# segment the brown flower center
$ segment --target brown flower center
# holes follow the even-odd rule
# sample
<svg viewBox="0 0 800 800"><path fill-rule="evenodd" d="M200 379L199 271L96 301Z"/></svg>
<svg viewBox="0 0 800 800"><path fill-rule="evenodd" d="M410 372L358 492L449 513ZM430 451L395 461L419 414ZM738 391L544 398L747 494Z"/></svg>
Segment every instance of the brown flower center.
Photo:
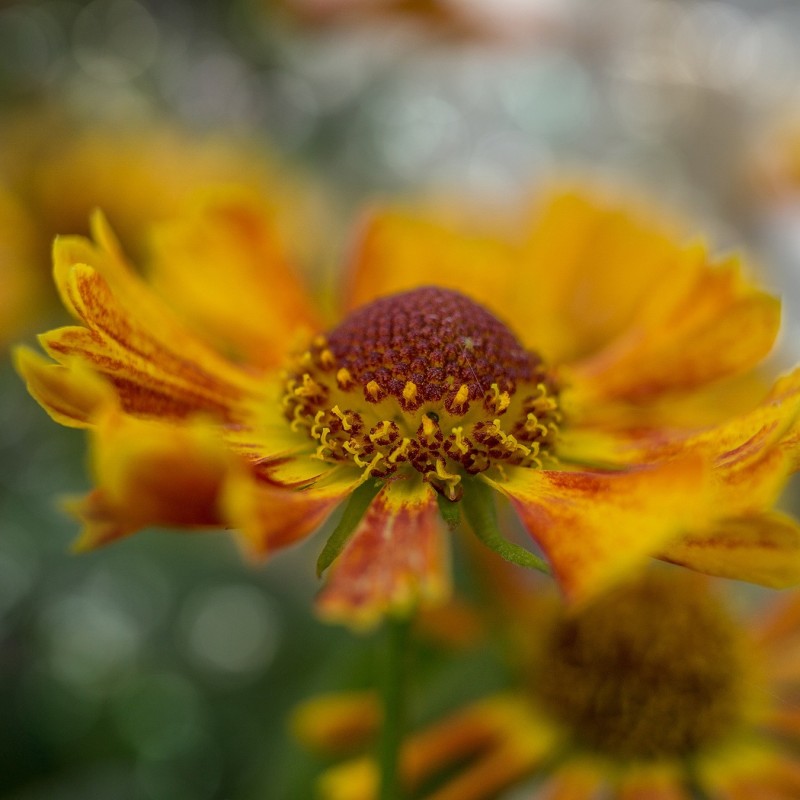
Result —
<svg viewBox="0 0 800 800"><path fill-rule="evenodd" d="M487 310L456 291L427 287L373 301L353 313L325 337L317 337L288 373L283 400L287 419L295 430L304 430L316 444L315 455L323 460L352 463L376 477L387 477L403 465L412 468L452 500L459 499L461 473L474 474L502 464L541 466L541 458L550 454L559 418L556 383L538 355L524 348L509 329Z"/></svg>
<svg viewBox="0 0 800 800"><path fill-rule="evenodd" d="M621 759L685 758L722 739L743 719L748 671L741 634L730 617L695 577L656 574L616 589L575 615L565 615L551 628L532 687L537 702L555 719L569 729L575 742L588 750Z"/></svg>

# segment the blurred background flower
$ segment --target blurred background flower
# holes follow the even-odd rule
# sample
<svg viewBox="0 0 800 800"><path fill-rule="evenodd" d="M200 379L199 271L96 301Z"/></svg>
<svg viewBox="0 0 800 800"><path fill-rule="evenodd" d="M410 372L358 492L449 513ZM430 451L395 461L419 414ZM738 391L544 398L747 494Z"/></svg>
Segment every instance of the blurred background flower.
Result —
<svg viewBox="0 0 800 800"><path fill-rule="evenodd" d="M309 270L328 270L346 244L340 231L366 197L400 193L443 203L467 195L498 213L555 173L590 170L649 191L722 244L748 241L787 300L786 356L797 355L800 312L800 211L792 121L800 104L800 10L793 0L524 0L498 2L365 0L172 0L11 0L0 5L0 342L23 338L51 314L48 252L52 234L84 231L87 207L102 205L134 251L142 223L166 212L185 192L205 182L244 181L257 190L280 185L280 219L308 249L300 254ZM244 568L226 537L211 534L200 541L146 534L77 560L66 553L74 528L51 499L59 491L85 491L82 436L55 428L30 401L5 360L0 367L0 708L0 796L16 800L266 798L309 800L318 763L287 743L283 726L289 707L315 690L361 689L369 684L374 643L321 625L311 617L314 549L299 547L278 570ZM462 651L457 658L423 644L416 658L415 684L421 721L502 686L510 679L492 647ZM473 587L457 562L456 583L468 593Z"/></svg>

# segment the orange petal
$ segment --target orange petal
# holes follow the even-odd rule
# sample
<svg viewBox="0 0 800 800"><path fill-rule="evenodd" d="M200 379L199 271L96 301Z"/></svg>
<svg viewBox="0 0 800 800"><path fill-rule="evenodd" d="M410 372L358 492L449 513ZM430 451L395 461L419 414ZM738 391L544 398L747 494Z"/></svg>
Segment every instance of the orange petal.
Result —
<svg viewBox="0 0 800 800"><path fill-rule="evenodd" d="M598 354L573 367L573 378L594 401L618 399L641 401L666 392L687 390L726 376L746 372L769 354L780 327L780 305L777 299L755 289L743 279L738 262L730 261L713 269L704 266L685 290L677 293L674 286L653 286L651 299L645 303L626 333ZM687 258L701 262L706 258L703 250L687 251ZM665 280L674 283L674 275Z"/></svg>
<svg viewBox="0 0 800 800"><path fill-rule="evenodd" d="M20 346L14 351L15 367L25 381L28 391L56 422L69 427L87 427L96 413L104 406L115 403L115 397L110 385L88 369L77 363L68 367L51 363L32 350Z"/></svg>
<svg viewBox="0 0 800 800"><path fill-rule="evenodd" d="M288 265L286 254L279 238L276 217L251 194L231 190L204 194L195 199L184 214L156 227L153 233L153 253L149 268L154 287L202 335L211 337L250 364L275 366L283 361L293 341L298 342L321 326L313 310L308 295Z"/></svg>
<svg viewBox="0 0 800 800"><path fill-rule="evenodd" d="M112 410L103 416L92 431L92 462L98 488L82 499L68 507L85 525L76 547L80 550L89 549L122 537L151 525L192 528L223 525L218 502L222 486L233 466L229 455L213 427L199 421L180 426L136 419Z"/></svg>
<svg viewBox="0 0 800 800"><path fill-rule="evenodd" d="M528 773L554 750L558 735L549 724L529 713L529 706L523 698L513 695L499 695L475 703L411 736L404 745L401 756L401 767L404 779L409 787L417 788L436 775L446 774L460 763L463 768L446 781L438 791L426 796L430 800L481 800L495 796L497 792Z"/></svg>
<svg viewBox="0 0 800 800"><path fill-rule="evenodd" d="M448 558L434 492L428 484L413 480L401 480L386 484L372 503L341 554L331 567L327 584L318 597L318 610L323 617L361 627L373 626L386 613L406 613L418 603L427 604L443 601L450 593Z"/></svg>
<svg viewBox="0 0 800 800"><path fill-rule="evenodd" d="M316 530L334 509L358 484L360 477L356 470L327 470L326 475L296 490L271 485L255 478L250 472L240 472L231 476L220 502L225 518L239 533L239 541L247 554L254 558L262 558L305 537Z"/></svg>
<svg viewBox="0 0 800 800"><path fill-rule="evenodd" d="M800 525L793 519L777 511L749 517L740 517L720 520L699 535L686 535L668 545L658 556L664 560L683 565L707 574L743 580L775 588L783 588L800 583Z"/></svg>
<svg viewBox="0 0 800 800"><path fill-rule="evenodd" d="M554 774L540 786L536 800L593 800L606 795L608 772L607 766L586 760L569 759L561 766L556 768Z"/></svg>
<svg viewBox="0 0 800 800"><path fill-rule="evenodd" d="M380 296L431 283L465 292L487 306L514 329L520 339L550 360L560 361L591 351L625 329L655 282L674 272L682 251L659 226L594 193L584 190L560 189L545 196L523 240L513 242L502 233L482 233L400 210L383 210L372 214L365 224L354 255L348 299L350 309Z"/></svg>
<svg viewBox="0 0 800 800"><path fill-rule="evenodd" d="M508 471L508 481L491 483L511 498L526 527L547 555L561 587L570 600L579 602L586 600L641 564L692 523L704 519L709 512L710 492L705 467L699 459L686 458L652 468L616 473L547 471L516 468Z"/></svg>

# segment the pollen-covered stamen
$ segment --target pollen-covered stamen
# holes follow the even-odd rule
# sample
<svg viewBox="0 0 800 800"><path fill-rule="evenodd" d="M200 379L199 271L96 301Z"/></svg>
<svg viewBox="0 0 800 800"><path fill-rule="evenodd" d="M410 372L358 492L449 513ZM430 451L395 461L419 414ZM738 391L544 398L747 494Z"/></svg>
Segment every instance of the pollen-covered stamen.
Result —
<svg viewBox="0 0 800 800"><path fill-rule="evenodd" d="M577 613L567 613L555 623L546 639L536 674L531 675L531 693L536 702L588 750L618 759L652 760L686 757L717 744L743 722L748 710L747 686L752 678L744 642L738 629L703 583L685 574L652 573L647 577L613 590Z"/></svg>
<svg viewBox="0 0 800 800"><path fill-rule="evenodd" d="M551 456L560 418L555 381L538 356L523 348L511 332L484 308L456 292L435 288L425 288L375 301L357 311L326 336L317 336L287 376L283 401L286 417L294 431L304 430L315 443L314 457L333 462L347 461L375 477L387 477L401 467L415 470L451 501L460 498L462 477L506 464L539 468L543 456Z"/></svg>

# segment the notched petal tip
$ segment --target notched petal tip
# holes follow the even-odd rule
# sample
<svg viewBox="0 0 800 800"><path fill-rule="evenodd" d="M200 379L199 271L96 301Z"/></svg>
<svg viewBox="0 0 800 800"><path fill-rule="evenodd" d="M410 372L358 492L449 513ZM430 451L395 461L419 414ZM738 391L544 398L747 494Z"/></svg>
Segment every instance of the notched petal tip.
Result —
<svg viewBox="0 0 800 800"><path fill-rule="evenodd" d="M30 394L56 422L69 427L88 427L101 409L116 405L115 395L109 384L78 361L59 364L52 363L28 347L18 347L13 353L15 369L23 379Z"/></svg>

